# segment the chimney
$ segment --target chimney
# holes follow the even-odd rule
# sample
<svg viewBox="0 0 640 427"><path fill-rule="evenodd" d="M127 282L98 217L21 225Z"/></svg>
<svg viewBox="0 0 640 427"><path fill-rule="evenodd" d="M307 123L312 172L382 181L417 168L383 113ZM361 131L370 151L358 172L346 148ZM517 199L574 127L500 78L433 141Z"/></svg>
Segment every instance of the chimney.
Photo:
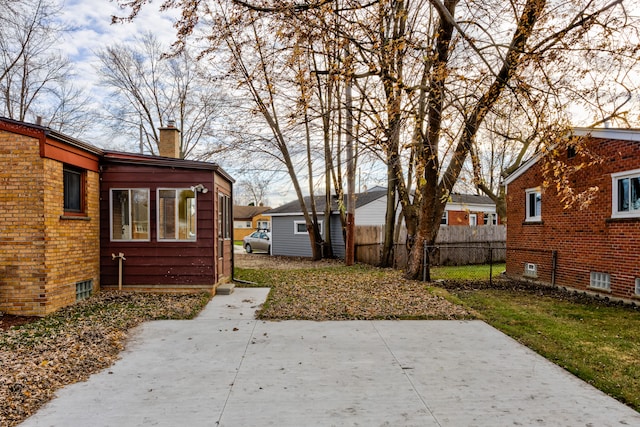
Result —
<svg viewBox="0 0 640 427"><path fill-rule="evenodd" d="M180 158L180 131L175 126L175 120L169 120L167 126L159 129L160 135L158 147L160 156L176 158Z"/></svg>

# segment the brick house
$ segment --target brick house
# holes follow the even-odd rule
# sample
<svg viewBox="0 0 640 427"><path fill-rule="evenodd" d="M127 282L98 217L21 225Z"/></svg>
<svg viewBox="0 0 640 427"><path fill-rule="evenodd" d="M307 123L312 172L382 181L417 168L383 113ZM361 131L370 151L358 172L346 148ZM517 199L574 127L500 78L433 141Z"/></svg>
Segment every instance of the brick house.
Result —
<svg viewBox="0 0 640 427"><path fill-rule="evenodd" d="M544 188L542 170L543 157L537 156L525 163L505 180L508 212L506 274L511 277L529 279L623 300L640 300L640 130L578 128L574 130L574 135L581 138L590 151L600 156L604 162L576 171L571 184L577 194L596 185L598 190L590 204L584 209L574 208L566 209L554 186ZM568 165L580 164L581 160L570 147L563 152Z"/></svg>
<svg viewBox="0 0 640 427"><path fill-rule="evenodd" d="M272 208L264 206L248 206L234 205L233 210L234 228L233 235L235 241L242 241L242 239L258 229L263 230L271 230L271 218L262 214Z"/></svg>
<svg viewBox="0 0 640 427"><path fill-rule="evenodd" d="M99 157L101 152L96 148L46 128L8 120L0 119L0 310L7 313L42 316L72 303L83 296L88 288L100 289L99 250L100 217L99 212Z"/></svg>
<svg viewBox="0 0 640 427"><path fill-rule="evenodd" d="M495 204L489 197L481 195L465 194L451 194L449 200L446 205L441 221L441 225L454 226L469 226L498 225L501 223L497 213Z"/></svg>
<svg viewBox="0 0 640 427"><path fill-rule="evenodd" d="M104 288L122 288L128 290L177 291L215 290L215 286L231 277L233 266L231 232L232 179L215 163L189 161L168 157L176 154L177 128L161 129L161 156L148 156L106 151L41 126L0 118L0 311L12 314L44 316ZM124 254L122 280L119 275L119 260L112 255ZM170 148L162 147L168 140Z"/></svg>

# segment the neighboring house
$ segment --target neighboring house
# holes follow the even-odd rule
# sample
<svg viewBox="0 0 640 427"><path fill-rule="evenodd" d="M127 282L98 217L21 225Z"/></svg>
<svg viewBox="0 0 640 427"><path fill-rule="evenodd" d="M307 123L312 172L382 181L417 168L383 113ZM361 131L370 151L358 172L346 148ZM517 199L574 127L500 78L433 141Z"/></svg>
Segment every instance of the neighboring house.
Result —
<svg viewBox="0 0 640 427"><path fill-rule="evenodd" d="M565 209L565 203L561 201L555 186L543 187L542 156L535 156L504 180L507 187L507 208L509 223L507 230L507 274L512 277L529 279L627 300L640 298L640 130L604 129L580 129L574 129L574 135L581 137L590 151L603 159L602 163L577 170L570 183L577 194L597 185L598 190L590 204L584 210L577 207ZM564 154L566 162L571 166L582 162L570 147Z"/></svg>
<svg viewBox="0 0 640 427"><path fill-rule="evenodd" d="M272 218L272 254L288 256L311 256L311 249L304 218L298 200L273 209L264 213ZM445 210L442 225L470 225L499 224L494 203L486 196L453 194ZM376 187L368 191L356 195L356 205L355 220L356 226L383 226L385 222L387 193L386 188ZM337 201L336 197L332 198L331 217L331 235L334 255L338 257L344 257L345 249ZM325 198L319 195L316 199L317 212L320 218L321 231L323 234L324 220ZM305 197L305 204L309 206L310 197Z"/></svg>
<svg viewBox="0 0 640 427"><path fill-rule="evenodd" d="M309 237L299 201L297 200L265 212L264 215L271 217L271 255L308 257L312 255ZM356 202L355 221L357 225L375 225L384 224L384 217L386 209L386 190L377 190L356 194ZM340 218L338 202L336 197L332 197L330 222L332 246L334 255L339 258L345 258L345 247ZM325 220L324 215L326 200L324 196L316 196L315 201L321 232L324 237ZM310 208L311 197L306 196L305 201L306 206Z"/></svg>
<svg viewBox="0 0 640 427"><path fill-rule="evenodd" d="M470 226L493 225L499 225L501 222L496 211L495 203L487 196L466 194L451 194L450 199L447 203L441 221L441 225L453 226L456 225Z"/></svg>
<svg viewBox="0 0 640 427"><path fill-rule="evenodd" d="M11 314L43 316L105 288L118 288L118 255L123 253L122 288L128 290L185 291L210 290L232 275L231 209L232 179L216 164L181 160L173 158L109 152L41 126L0 118L0 311ZM170 127L161 130L161 154L176 155L177 129Z"/></svg>
<svg viewBox="0 0 640 427"><path fill-rule="evenodd" d="M255 230L265 230L270 231L271 227L270 217L263 215L263 213L271 209L270 207L260 206L247 206L233 205L233 214L234 224L233 237L235 241L241 241Z"/></svg>

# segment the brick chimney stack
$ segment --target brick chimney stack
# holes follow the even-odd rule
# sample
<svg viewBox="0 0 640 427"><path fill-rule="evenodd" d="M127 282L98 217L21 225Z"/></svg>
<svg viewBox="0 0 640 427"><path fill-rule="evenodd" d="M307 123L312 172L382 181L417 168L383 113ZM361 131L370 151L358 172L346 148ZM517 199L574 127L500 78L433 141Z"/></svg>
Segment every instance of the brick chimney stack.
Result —
<svg viewBox="0 0 640 427"><path fill-rule="evenodd" d="M175 120L169 120L167 126L159 129L160 134L159 143L159 155L165 157L180 158L180 131L175 126Z"/></svg>

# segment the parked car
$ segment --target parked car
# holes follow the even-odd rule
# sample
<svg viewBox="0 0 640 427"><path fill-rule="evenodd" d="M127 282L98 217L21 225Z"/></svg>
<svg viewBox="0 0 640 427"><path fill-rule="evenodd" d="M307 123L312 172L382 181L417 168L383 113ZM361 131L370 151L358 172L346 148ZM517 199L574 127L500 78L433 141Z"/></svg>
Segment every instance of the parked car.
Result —
<svg viewBox="0 0 640 427"><path fill-rule="evenodd" d="M263 231L256 231L251 234L243 239L243 247L247 253L251 253L256 250L261 251L265 251L270 254L270 241L271 237L269 232Z"/></svg>

